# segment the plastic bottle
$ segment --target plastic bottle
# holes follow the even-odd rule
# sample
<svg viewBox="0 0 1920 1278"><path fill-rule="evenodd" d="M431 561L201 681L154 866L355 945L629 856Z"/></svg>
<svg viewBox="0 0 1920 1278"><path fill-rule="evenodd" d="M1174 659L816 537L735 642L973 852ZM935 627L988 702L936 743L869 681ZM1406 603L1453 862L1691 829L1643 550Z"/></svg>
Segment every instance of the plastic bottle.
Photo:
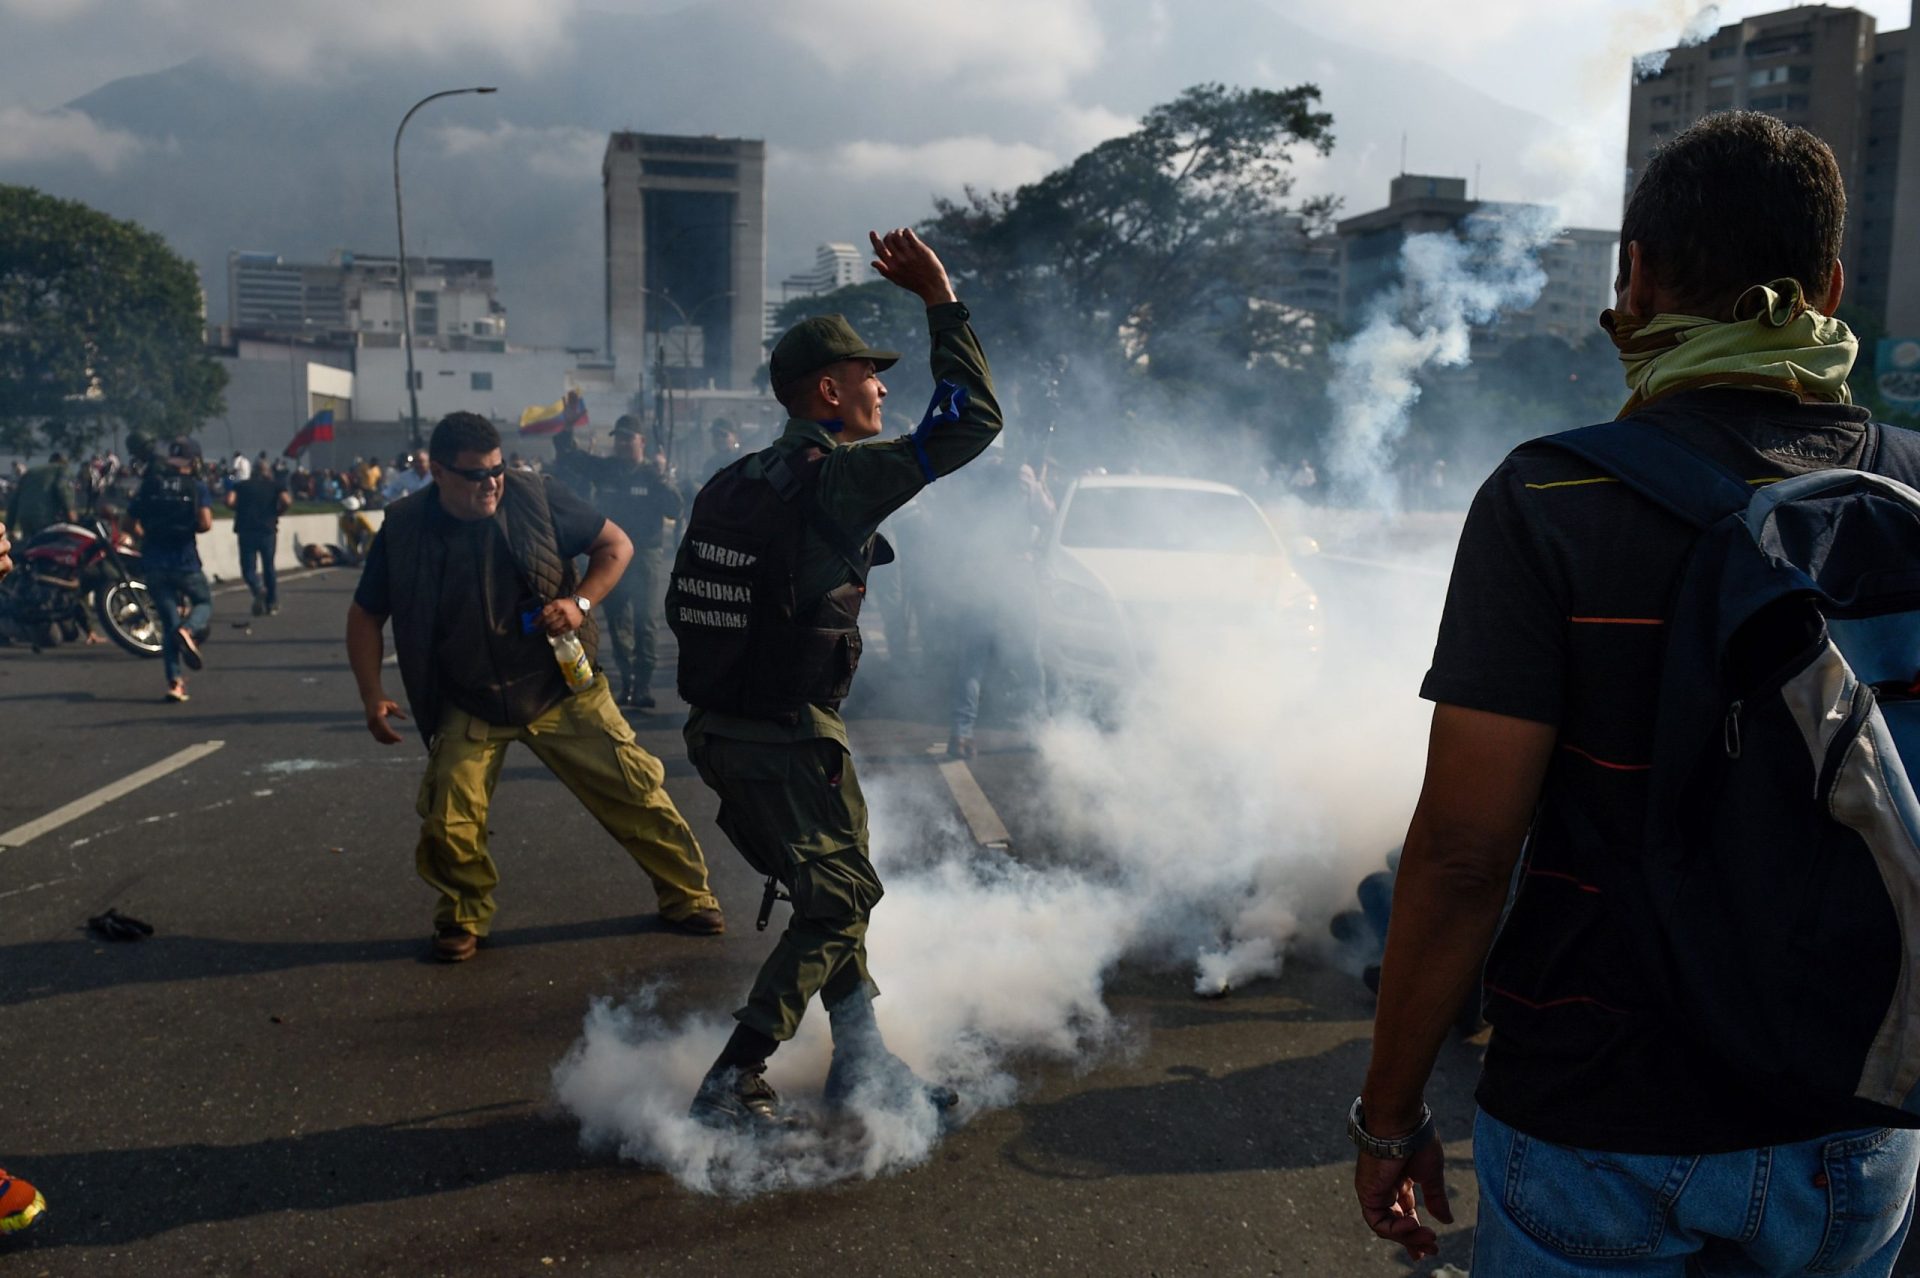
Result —
<svg viewBox="0 0 1920 1278"><path fill-rule="evenodd" d="M554 652L555 658L570 692L579 692L592 685L595 675L583 644L576 633L570 632L559 636L548 634L547 639Z"/></svg>

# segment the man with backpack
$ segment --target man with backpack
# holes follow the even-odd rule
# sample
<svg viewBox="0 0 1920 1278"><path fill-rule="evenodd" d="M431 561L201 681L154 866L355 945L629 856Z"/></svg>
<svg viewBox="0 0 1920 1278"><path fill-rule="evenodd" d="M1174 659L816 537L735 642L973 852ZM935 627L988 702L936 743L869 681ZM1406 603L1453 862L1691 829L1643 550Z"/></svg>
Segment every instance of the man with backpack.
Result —
<svg viewBox="0 0 1920 1278"><path fill-rule="evenodd" d="M1399 867L1368 1077L1348 1116L1362 1217L1416 1259L1438 1250L1414 1196L1449 1224L1441 1145L1422 1093L1444 1038L1483 968L1490 1039L1472 1134L1480 1200L1472 1270L1498 1275L1889 1274L1910 1223L1920 1146L1912 1104L1920 1063L1907 966L1920 812L1898 746L1920 755L1908 709L1920 687L1920 639L1912 610L1919 578L1920 449L1911 433L1873 425L1846 390L1858 343L1833 315L1845 285L1838 257L1846 200L1832 151L1810 133L1754 112L1707 116L1650 158L1625 212L1616 306L1603 317L1632 391L1619 421L1521 445L1480 488L1464 528L1424 697L1436 702L1425 782Z"/></svg>
<svg viewBox="0 0 1920 1278"><path fill-rule="evenodd" d="M793 327L775 344L769 365L774 392L791 417L771 446L721 468L696 497L673 569L665 605L679 644L679 689L692 708L684 731L690 758L721 801L716 823L767 882L759 923L764 929L778 888L792 904L792 918L736 1016L738 1026L698 1089L691 1115L707 1125L750 1129L783 1123L776 1094L763 1076L768 1057L793 1034L815 993L829 1015L835 1049L825 1088L830 1105L865 1099L884 1106L951 1108L958 1097L920 1082L885 1046L874 1015L865 944L869 916L883 890L867 852L867 815L838 707L850 688L861 647L858 618L869 569L893 558L877 527L926 486L983 453L1002 426L986 360L938 256L912 232L902 229L871 237L880 276L918 296L927 306L936 401L916 430L892 440L862 445L880 433L885 386L878 378L899 356L869 348L840 315L813 317Z"/></svg>

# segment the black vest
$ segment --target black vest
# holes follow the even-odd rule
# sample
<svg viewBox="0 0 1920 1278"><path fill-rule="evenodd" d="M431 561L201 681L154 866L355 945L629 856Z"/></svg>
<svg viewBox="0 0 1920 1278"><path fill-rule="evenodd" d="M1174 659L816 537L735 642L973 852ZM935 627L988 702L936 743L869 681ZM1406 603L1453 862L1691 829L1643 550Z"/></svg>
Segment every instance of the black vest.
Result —
<svg viewBox="0 0 1920 1278"><path fill-rule="evenodd" d="M151 471L145 476L130 506L130 512L140 523L147 538L156 546L174 546L193 543L198 530L197 503L198 479L194 476L165 466Z"/></svg>
<svg viewBox="0 0 1920 1278"><path fill-rule="evenodd" d="M516 633L520 606L574 595L577 583L573 563L561 556L542 478L509 471L495 518L470 525L440 512L435 484L388 506L383 526L398 663L411 710L424 742L430 745L448 701L489 723L531 723L565 695L565 687L544 637ZM597 658L597 630L590 615L578 633L591 661ZM509 552L504 564L489 559L496 524Z"/></svg>
<svg viewBox="0 0 1920 1278"><path fill-rule="evenodd" d="M810 703L836 708L850 690L863 647L858 622L869 566L890 558L878 536L857 548L820 506L813 489L824 452L809 449L789 460L777 449L759 452L763 475L748 476L746 458L723 469L699 491L678 551L666 599L667 622L679 642L678 689L688 704L711 711L778 720L791 719ZM795 598L794 557L806 528L821 536L846 562L854 579L811 601Z"/></svg>

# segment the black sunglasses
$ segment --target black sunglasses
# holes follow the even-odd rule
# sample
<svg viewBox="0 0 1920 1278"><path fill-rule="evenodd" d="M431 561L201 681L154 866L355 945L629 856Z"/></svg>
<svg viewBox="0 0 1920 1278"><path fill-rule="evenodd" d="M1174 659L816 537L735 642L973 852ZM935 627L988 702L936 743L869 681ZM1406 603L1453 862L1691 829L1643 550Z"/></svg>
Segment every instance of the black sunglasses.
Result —
<svg viewBox="0 0 1920 1278"><path fill-rule="evenodd" d="M496 479L503 476L509 468L503 463L488 467L462 468L442 465L442 469L475 484L483 483L490 479Z"/></svg>

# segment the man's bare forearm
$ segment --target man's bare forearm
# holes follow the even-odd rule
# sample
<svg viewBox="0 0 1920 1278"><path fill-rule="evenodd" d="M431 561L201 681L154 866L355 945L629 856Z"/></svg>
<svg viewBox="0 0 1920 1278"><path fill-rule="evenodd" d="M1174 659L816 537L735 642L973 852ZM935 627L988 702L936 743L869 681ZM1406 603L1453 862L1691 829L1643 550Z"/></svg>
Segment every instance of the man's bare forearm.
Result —
<svg viewBox="0 0 1920 1278"><path fill-rule="evenodd" d="M1368 1126L1376 1135L1395 1135L1417 1126L1424 1088L1439 1051L1482 970L1505 904L1510 872L1519 848L1492 847L1481 841L1434 831L1417 815L1408 835L1394 889L1392 912L1375 1022L1372 1058L1362 1098Z"/></svg>
<svg viewBox="0 0 1920 1278"><path fill-rule="evenodd" d="M383 619L368 612L356 603L349 605L346 632L346 643L348 658L363 704L386 698L380 673L384 662Z"/></svg>
<svg viewBox="0 0 1920 1278"><path fill-rule="evenodd" d="M609 522L607 529L589 550L588 569L576 591L596 606L615 588L633 558L632 544L629 538Z"/></svg>

